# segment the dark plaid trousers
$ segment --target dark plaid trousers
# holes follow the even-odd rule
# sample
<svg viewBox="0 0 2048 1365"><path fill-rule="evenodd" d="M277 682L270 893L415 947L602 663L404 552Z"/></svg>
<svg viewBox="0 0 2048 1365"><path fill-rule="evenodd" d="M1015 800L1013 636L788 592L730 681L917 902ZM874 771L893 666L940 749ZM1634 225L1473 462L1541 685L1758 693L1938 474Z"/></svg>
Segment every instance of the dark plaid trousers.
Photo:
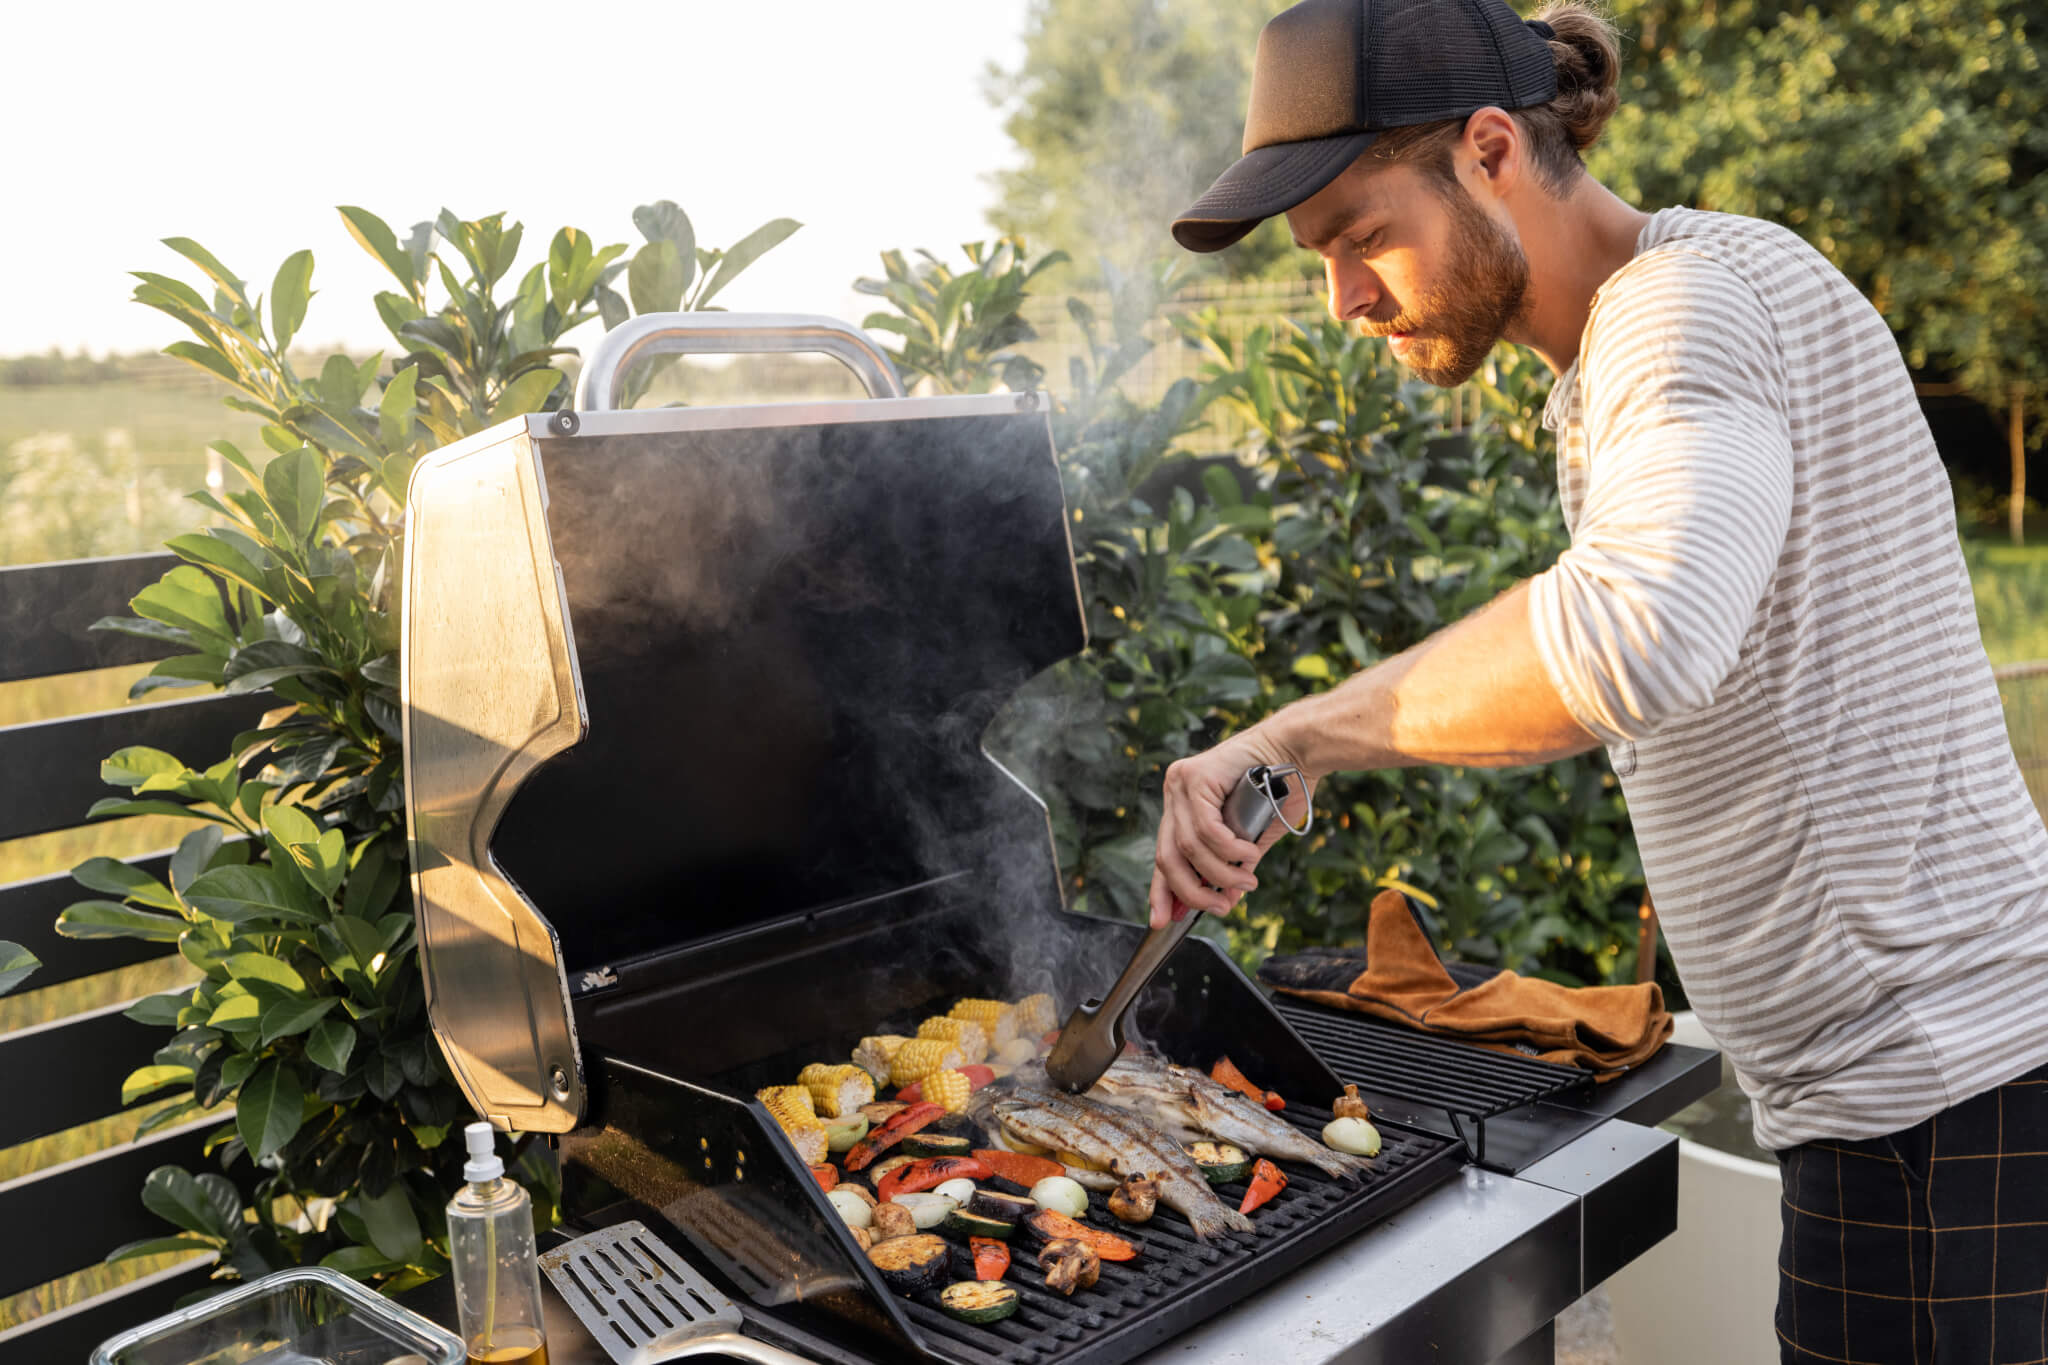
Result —
<svg viewBox="0 0 2048 1365"><path fill-rule="evenodd" d="M1776 1323L1783 1365L2015 1365L2048 1362L2048 1065L1889 1136L1865 1141L1815 1141L1782 1151L1783 1225Z"/></svg>

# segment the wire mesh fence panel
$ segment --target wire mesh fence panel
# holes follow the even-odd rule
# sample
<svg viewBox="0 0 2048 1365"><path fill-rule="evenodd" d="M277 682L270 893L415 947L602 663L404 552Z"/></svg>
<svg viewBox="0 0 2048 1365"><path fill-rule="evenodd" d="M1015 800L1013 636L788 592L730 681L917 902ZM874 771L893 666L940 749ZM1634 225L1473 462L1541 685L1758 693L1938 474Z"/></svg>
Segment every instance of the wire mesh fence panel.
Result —
<svg viewBox="0 0 2048 1365"><path fill-rule="evenodd" d="M2036 806L2048 822L2048 661L2034 661L2003 666L1994 670L2014 753Z"/></svg>

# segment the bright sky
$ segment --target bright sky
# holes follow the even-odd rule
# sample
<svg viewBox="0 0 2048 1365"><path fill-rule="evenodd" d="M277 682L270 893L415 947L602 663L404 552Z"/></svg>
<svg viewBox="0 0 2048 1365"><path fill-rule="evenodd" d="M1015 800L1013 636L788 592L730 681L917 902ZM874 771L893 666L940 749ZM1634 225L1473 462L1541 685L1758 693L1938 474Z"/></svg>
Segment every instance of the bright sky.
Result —
<svg viewBox="0 0 2048 1365"><path fill-rule="evenodd" d="M0 352L150 350L185 335L171 320L129 300L134 268L199 278L160 238L191 236L266 294L275 268L296 248L314 250L316 291L299 344L388 347L369 299L391 280L347 234L334 206L355 203L380 214L400 233L445 205L464 218L504 210L528 229L514 281L561 225L638 245L629 215L637 204L671 198L691 216L701 245L728 246L768 218L792 216L806 225L718 298L733 310L824 312L858 320L874 303L850 289L889 246L955 253L960 242L988 236L989 174L1015 155L979 85L986 64L1017 64L1027 0L724 0L355 4L229 3L223 0L105 6L64 1L23 5L9 22L12 59L0 92L9 186L0 231L9 288L0 316Z"/></svg>

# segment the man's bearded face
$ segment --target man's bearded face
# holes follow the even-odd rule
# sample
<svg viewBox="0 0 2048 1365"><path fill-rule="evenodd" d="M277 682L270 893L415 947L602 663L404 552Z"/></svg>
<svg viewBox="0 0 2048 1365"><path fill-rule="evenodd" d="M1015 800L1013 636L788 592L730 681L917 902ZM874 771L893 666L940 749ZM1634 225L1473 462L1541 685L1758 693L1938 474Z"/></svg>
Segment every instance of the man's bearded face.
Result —
<svg viewBox="0 0 2048 1365"><path fill-rule="evenodd" d="M1421 378L1438 387L1453 387L1470 379L1524 308L1528 283L1528 265L1517 241L1481 209L1462 186L1433 187L1449 221L1449 255L1433 279L1407 300L1396 317L1384 324L1361 319L1360 327L1371 336L1405 333L1408 340L1397 356Z"/></svg>

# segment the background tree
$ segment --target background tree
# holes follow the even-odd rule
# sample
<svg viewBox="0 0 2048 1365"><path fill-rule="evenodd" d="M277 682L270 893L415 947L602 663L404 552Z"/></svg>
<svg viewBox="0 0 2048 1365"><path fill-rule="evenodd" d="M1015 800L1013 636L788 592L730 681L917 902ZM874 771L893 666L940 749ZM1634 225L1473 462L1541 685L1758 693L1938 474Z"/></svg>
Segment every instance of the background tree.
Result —
<svg viewBox="0 0 2048 1365"><path fill-rule="evenodd" d="M2040 49L2048 24L2038 0L1911 0L1887 6L1803 6L1776 0L1616 0L1615 15L1624 35L1621 107L1589 163L1623 197L1646 206L1682 204L1762 217L1791 227L1826 255L1880 308L1918 376L2011 416L2015 536L2024 476L2020 436L2023 403L2048 381L2048 310L2040 299L2048 262L2048 79Z"/></svg>
<svg viewBox="0 0 2048 1365"><path fill-rule="evenodd" d="M1004 127L1022 154L1021 164L994 177L1001 198L990 216L1003 232L1066 250L1077 262L1084 284L1096 284L1101 259L1133 271L1158 258L1184 255L1167 234L1171 219L1239 156L1252 59L1259 29L1287 0L1034 0L1026 22L1024 59L1015 70L990 69L986 84L992 101L1011 110ZM1309 259L1292 249L1283 225L1268 223L1239 245L1202 262L1232 277L1298 276Z"/></svg>

